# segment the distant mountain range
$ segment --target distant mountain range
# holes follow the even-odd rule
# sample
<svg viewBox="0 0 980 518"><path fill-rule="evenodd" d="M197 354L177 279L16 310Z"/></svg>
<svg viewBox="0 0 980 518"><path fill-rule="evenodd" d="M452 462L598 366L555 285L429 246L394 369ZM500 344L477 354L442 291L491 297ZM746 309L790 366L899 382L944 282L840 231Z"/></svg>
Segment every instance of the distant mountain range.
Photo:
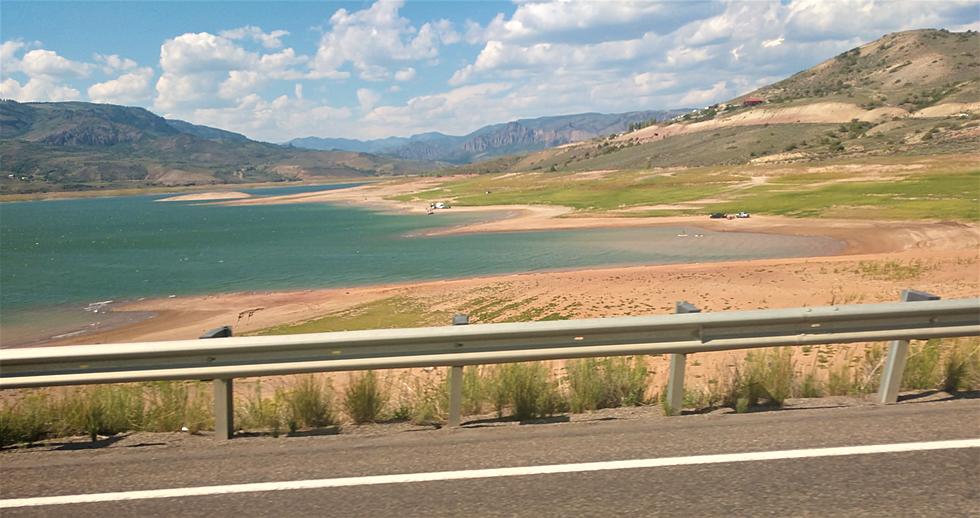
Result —
<svg viewBox="0 0 980 518"><path fill-rule="evenodd" d="M336 177L411 174L443 167L440 163L384 157L358 152L312 151L251 140L240 134L178 120L167 120L141 108L80 102L26 103L4 100L0 105L0 193L107 188L280 181Z"/></svg>
<svg viewBox="0 0 980 518"><path fill-rule="evenodd" d="M440 161L452 163L467 163L491 157L529 152L626 131L633 125L666 120L691 110L641 111L613 114L588 113L525 119L486 126L464 136L455 136L434 132L419 134L408 137L392 137L365 141L352 139L307 137L291 140L287 144L295 147L320 150L353 151L386 155L406 159Z"/></svg>

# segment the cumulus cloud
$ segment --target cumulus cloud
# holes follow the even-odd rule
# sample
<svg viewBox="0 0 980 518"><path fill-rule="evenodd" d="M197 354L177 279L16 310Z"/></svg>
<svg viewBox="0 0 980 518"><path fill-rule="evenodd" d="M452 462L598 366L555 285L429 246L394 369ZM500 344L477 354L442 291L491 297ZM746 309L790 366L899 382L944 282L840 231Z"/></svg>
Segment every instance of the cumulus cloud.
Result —
<svg viewBox="0 0 980 518"><path fill-rule="evenodd" d="M310 59L306 56L299 55L291 48L265 54L245 50L233 37L238 39L265 34L253 26L231 31L231 37L206 33L188 33L166 40L161 47L160 56L161 76L156 84L155 106L162 110L183 110L213 106L228 106L257 91L271 80L294 80L305 76L305 71L298 69ZM284 31L273 31L273 36Z"/></svg>
<svg viewBox="0 0 980 518"><path fill-rule="evenodd" d="M484 28L472 22L467 24L466 32L468 41L510 41L528 43L547 41L551 42L566 41L580 43L592 43L617 38L637 38L648 32L662 33L669 32L689 20L700 19L722 9L721 4L709 2L688 2L680 9L676 3L624 0L611 2L558 0L554 1L532 1L519 4L514 13L508 18L501 12Z"/></svg>
<svg viewBox="0 0 980 518"><path fill-rule="evenodd" d="M407 18L400 16L399 11L404 4L402 0L383 1L379 0L367 9L352 12L340 8L330 19L330 29L322 36L315 56L310 64L312 77L342 77L345 72L340 69L349 63L362 80L377 81L391 78L390 68L401 62L434 59L439 55L439 46L458 42L462 39L447 19L425 23L417 30Z"/></svg>
<svg viewBox="0 0 980 518"><path fill-rule="evenodd" d="M23 41L15 40L8 40L0 44L0 71L5 77L20 70L20 60L16 55L27 46Z"/></svg>
<svg viewBox="0 0 980 518"><path fill-rule="evenodd" d="M53 51L41 48L27 50L30 46L41 45L37 43L30 45L18 40L4 41L0 47L0 71L4 80L0 84L0 97L23 101L44 101L75 100L80 98L80 91L68 84L71 79L87 77L93 68L91 64L70 60ZM16 73L23 78L10 77ZM17 55L26 50L21 57Z"/></svg>
<svg viewBox="0 0 980 518"><path fill-rule="evenodd" d="M216 108L200 108L185 112L167 114L198 123L242 132L252 137L272 141L283 141L303 136L324 134L324 128L329 128L348 121L351 117L351 111L346 108L337 108L298 98L293 98L283 95L269 101L256 94L252 94L238 100L234 105Z"/></svg>
<svg viewBox="0 0 980 518"><path fill-rule="evenodd" d="M44 49L35 49L25 53L21 59L18 68L30 77L42 76L51 77L87 77L92 69L90 64L67 59L53 51Z"/></svg>
<svg viewBox="0 0 980 518"><path fill-rule="evenodd" d="M100 54L96 54L95 57L96 62L100 64L104 73L111 74L120 71L127 71L138 67L138 63L131 59L121 57L116 54L106 55Z"/></svg>
<svg viewBox="0 0 980 518"><path fill-rule="evenodd" d="M53 101L76 100L80 99L80 92L71 87L42 76L29 79L24 85L11 78L6 79L0 83L0 97L23 102L32 101Z"/></svg>
<svg viewBox="0 0 980 518"><path fill-rule="evenodd" d="M268 33L264 32L260 27L248 25L243 27L220 32L221 36L231 40L237 40L248 39L256 41L266 48L271 49L281 48L283 44L281 39L290 33L284 30L275 30Z"/></svg>
<svg viewBox="0 0 980 518"><path fill-rule="evenodd" d="M127 105L142 103L148 101L152 94L152 79L155 71L149 67L143 67L131 72L125 73L114 79L91 85L87 91L89 99L94 102Z"/></svg>
<svg viewBox="0 0 980 518"><path fill-rule="evenodd" d="M395 73L394 78L397 81L410 81L416 77L416 71L413 67L409 67L404 69L400 70Z"/></svg>

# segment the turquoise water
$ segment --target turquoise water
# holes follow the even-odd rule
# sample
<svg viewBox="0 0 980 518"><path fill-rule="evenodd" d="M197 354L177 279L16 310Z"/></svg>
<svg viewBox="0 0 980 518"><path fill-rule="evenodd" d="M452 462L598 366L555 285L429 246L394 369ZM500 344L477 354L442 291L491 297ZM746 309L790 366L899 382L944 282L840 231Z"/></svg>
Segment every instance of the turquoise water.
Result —
<svg viewBox="0 0 980 518"><path fill-rule="evenodd" d="M27 328L41 328L55 321L77 326L95 317L81 310L93 302L191 294L345 286L619 264L655 264L715 261L753 258L801 256L827 252L838 246L833 240L757 234L704 232L704 238L678 237L679 229L601 229L552 232L523 232L424 237L420 232L488 217L470 214L396 215L349 207L320 204L221 206L180 202L154 203L160 196L123 197L10 203L0 203L0 339L7 344ZM329 187L305 187L251 191L263 194L280 194Z"/></svg>

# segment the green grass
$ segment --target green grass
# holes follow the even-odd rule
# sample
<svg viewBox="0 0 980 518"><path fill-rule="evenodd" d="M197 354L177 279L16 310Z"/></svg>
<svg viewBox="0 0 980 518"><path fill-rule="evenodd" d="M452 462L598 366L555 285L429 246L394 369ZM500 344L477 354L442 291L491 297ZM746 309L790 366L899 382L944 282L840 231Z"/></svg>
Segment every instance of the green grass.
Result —
<svg viewBox="0 0 980 518"><path fill-rule="evenodd" d="M871 280L888 280L892 281L916 279L931 268L919 260L911 260L907 262L896 260L890 260L886 261L863 261L859 262L856 272L863 278Z"/></svg>
<svg viewBox="0 0 980 518"><path fill-rule="evenodd" d="M353 307L353 308L304 322L278 325L258 331L255 335L275 335L378 329L418 327L430 325L443 325L450 322L450 314L430 311L416 301L403 297L389 297Z"/></svg>
<svg viewBox="0 0 980 518"><path fill-rule="evenodd" d="M602 213L624 208L687 202L713 198L726 201L710 202L700 208L646 211L617 215L624 216L663 216L745 211L755 213L798 217L900 220L938 219L980 222L980 170L975 163L959 157L940 164L926 163L923 170L897 172L888 178L864 174L849 167L862 161L841 163L838 171L833 163L822 166L828 171L805 172L806 164L779 166L722 166L689 168L669 172L626 170L589 177L567 172L529 172L505 175L489 174L448 181L439 188L398 196L397 200L418 202L449 201L458 205L483 206L518 204L539 204L569 206L583 213ZM863 158L869 168L898 162L891 158ZM751 176L768 176L767 183L752 186L747 184ZM799 168L800 172L785 172L785 168ZM829 183L843 178L857 181Z"/></svg>
<svg viewBox="0 0 980 518"><path fill-rule="evenodd" d="M831 217L873 219L946 219L970 221L980 221L980 169L971 171L939 172L911 175L901 180L871 180L810 187L805 184L796 184L793 189L786 189L786 185L765 185L748 189L738 194L733 201L710 205L709 211L730 212L744 210L752 212L800 217Z"/></svg>
<svg viewBox="0 0 980 518"><path fill-rule="evenodd" d="M747 177L722 171L706 170L674 174L642 172L621 172L604 176L583 179L567 173L526 173L503 178L499 175L485 175L450 182L444 187L394 198L401 201L430 201L452 200L454 204L474 206L522 204L543 204L567 206L582 210L600 211L640 205L688 201L718 194L747 179Z"/></svg>
<svg viewBox="0 0 980 518"><path fill-rule="evenodd" d="M76 388L61 393L43 389L28 391L23 397L0 404L0 446L34 442L47 438L86 435L94 441L100 436L107 436L130 431L177 432L186 426L192 433L213 427L210 392L201 383L173 382L152 382L139 384L104 385Z"/></svg>

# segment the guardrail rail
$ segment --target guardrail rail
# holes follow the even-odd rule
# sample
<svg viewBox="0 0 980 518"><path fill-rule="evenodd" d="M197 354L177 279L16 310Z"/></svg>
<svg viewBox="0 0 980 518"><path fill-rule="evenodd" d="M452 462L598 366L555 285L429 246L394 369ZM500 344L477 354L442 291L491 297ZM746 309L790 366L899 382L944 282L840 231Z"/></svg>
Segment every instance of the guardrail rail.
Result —
<svg viewBox="0 0 980 518"><path fill-rule="evenodd" d="M910 340L980 335L980 298L947 300L915 290L904 290L901 302L891 303L704 313L686 302L677 303L677 314L669 315L538 322L468 325L465 318L454 319L453 326L254 337L232 337L230 327L212 331L208 339L0 350L0 389L163 380L213 380L216 436L225 440L233 435L233 378L319 372L421 367L450 367L450 427L459 425L463 365L593 357L654 354L670 354L670 374L667 389L668 406L674 414L681 409L686 354L763 347L891 341L879 394L880 403L895 403Z"/></svg>

